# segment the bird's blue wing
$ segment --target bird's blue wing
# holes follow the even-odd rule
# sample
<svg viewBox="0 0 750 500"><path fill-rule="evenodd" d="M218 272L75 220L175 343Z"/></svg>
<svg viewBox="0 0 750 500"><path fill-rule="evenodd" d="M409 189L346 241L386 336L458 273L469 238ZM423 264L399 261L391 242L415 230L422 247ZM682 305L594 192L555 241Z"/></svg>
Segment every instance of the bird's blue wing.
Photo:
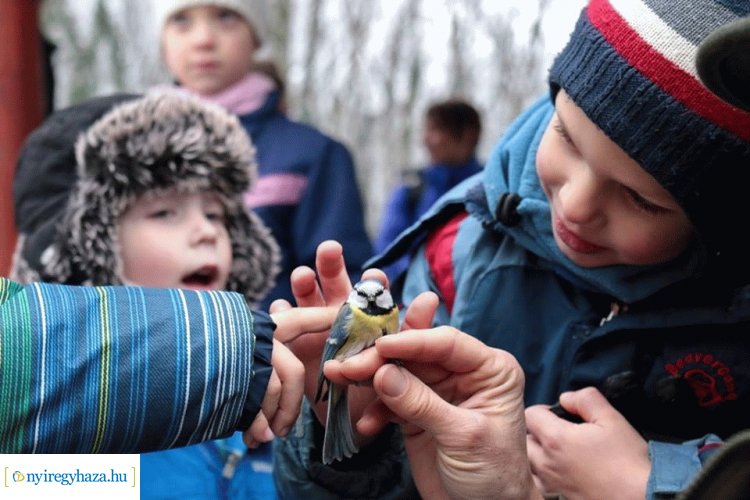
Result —
<svg viewBox="0 0 750 500"><path fill-rule="evenodd" d="M349 304L345 303L341 308L333 324L328 338L325 343L324 349L322 354L315 400L318 401L327 397L323 393L323 385L326 380L323 373L323 366L326 361L333 359L337 352L346 341L351 321L352 313Z"/></svg>
<svg viewBox="0 0 750 500"><path fill-rule="evenodd" d="M345 303L341 308L333 324L328 338L326 341L321 359L321 369L324 362L334 358L339 349L345 342L348 336L352 315L350 305Z"/></svg>

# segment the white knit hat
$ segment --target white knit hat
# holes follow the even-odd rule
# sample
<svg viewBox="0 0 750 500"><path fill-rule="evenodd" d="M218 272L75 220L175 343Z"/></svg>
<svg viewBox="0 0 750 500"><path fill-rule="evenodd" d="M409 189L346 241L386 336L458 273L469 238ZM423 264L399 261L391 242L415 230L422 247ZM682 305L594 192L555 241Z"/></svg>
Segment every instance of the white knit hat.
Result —
<svg viewBox="0 0 750 500"><path fill-rule="evenodd" d="M197 6L210 5L231 9L241 15L251 27L255 36L258 47L260 47L264 39L265 17L266 3L261 0L156 0L155 7L158 22L157 27L161 32L168 18L175 13L181 10Z"/></svg>

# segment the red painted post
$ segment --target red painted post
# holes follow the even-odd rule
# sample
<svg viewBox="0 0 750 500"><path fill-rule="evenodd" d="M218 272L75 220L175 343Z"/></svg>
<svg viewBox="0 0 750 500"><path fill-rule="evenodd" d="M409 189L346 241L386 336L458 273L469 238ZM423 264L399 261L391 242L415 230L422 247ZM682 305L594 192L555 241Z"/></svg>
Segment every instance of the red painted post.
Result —
<svg viewBox="0 0 750 500"><path fill-rule="evenodd" d="M38 23L39 0L0 0L0 190L0 277L8 274L16 238L16 230L14 222L12 196L12 182L18 152L26 137L42 120L45 107L42 74L42 47Z"/></svg>

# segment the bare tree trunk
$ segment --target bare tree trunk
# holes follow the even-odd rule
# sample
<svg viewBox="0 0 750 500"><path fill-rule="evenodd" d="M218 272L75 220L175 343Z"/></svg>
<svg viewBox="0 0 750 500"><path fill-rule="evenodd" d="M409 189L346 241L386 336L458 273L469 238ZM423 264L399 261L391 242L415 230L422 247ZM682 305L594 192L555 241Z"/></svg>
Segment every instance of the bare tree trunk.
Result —
<svg viewBox="0 0 750 500"><path fill-rule="evenodd" d="M324 0L310 0L309 4L309 23L304 37L302 42L305 46L305 53L303 65L303 73L304 75L297 105L302 119L308 120L315 115L314 102L316 82L315 81L315 72L317 64L318 47L321 43L320 20L320 13Z"/></svg>

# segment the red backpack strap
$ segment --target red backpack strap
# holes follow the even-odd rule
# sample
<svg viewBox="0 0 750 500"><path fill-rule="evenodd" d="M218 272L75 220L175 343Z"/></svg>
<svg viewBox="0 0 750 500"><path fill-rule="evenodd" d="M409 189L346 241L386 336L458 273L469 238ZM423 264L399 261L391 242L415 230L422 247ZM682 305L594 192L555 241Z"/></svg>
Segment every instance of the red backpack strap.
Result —
<svg viewBox="0 0 750 500"><path fill-rule="evenodd" d="M450 219L447 223L440 227L427 238L425 249L425 254L430 270L439 292L443 299L449 313L452 313L456 290L452 254L453 247L457 236L459 226L469 213L461 212Z"/></svg>

